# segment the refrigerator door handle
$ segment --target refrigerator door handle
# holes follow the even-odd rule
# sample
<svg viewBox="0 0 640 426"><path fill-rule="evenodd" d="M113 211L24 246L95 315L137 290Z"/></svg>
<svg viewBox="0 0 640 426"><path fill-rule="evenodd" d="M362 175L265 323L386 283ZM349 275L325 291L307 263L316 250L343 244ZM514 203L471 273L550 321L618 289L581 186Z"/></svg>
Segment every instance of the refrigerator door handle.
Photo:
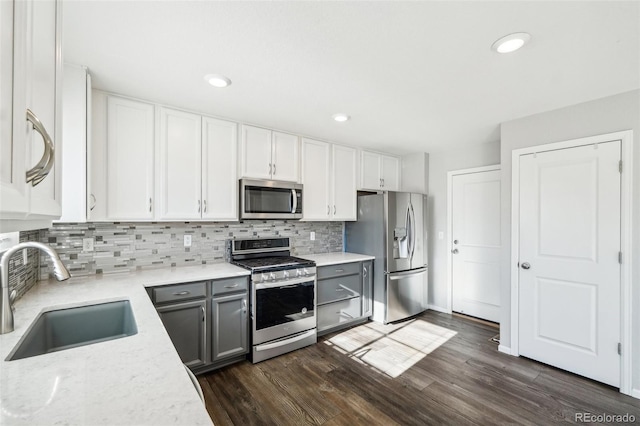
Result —
<svg viewBox="0 0 640 426"><path fill-rule="evenodd" d="M406 236L408 245L407 254L408 259L411 260L412 255L411 250L413 234L412 233L412 225L410 211L411 206L410 201L407 206L405 222Z"/></svg>
<svg viewBox="0 0 640 426"><path fill-rule="evenodd" d="M420 275L426 273L428 269L427 267L422 267L422 268L401 272L391 272L386 274L389 276L389 280L399 280L407 276L414 275Z"/></svg>
<svg viewBox="0 0 640 426"><path fill-rule="evenodd" d="M413 261L414 251L415 253L416 237L415 217L415 213L413 207L413 206L410 202L410 212L411 230L410 251L410 257L411 261Z"/></svg>

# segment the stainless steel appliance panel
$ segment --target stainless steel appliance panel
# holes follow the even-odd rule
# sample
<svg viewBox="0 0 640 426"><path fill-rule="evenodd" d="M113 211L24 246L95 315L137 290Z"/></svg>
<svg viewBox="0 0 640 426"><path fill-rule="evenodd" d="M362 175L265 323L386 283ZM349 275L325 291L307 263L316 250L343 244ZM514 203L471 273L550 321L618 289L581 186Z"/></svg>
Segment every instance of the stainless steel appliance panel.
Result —
<svg viewBox="0 0 640 426"><path fill-rule="evenodd" d="M300 219L302 216L302 185L297 183L260 180L240 179L240 219Z"/></svg>
<svg viewBox="0 0 640 426"><path fill-rule="evenodd" d="M403 271L411 269L411 252L410 248L411 236L411 212L410 208L411 194L399 192L386 192L385 197L386 223L385 224L388 243L386 249L386 254L387 264L386 271L390 273L392 272Z"/></svg>
<svg viewBox="0 0 640 426"><path fill-rule="evenodd" d="M421 268L421 269L397 273L392 273L387 276L387 309L386 322L392 322L415 315L425 310L424 303L424 293L427 288L427 268Z"/></svg>

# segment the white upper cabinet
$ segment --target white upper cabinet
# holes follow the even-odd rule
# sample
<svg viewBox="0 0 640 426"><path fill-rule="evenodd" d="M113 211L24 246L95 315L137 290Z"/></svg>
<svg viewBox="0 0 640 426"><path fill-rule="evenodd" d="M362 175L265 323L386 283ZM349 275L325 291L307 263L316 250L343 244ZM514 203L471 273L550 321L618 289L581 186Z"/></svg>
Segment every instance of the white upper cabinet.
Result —
<svg viewBox="0 0 640 426"><path fill-rule="evenodd" d="M2 1L0 5L0 71L0 197L2 201L0 231L30 229L30 225L7 222L16 220L49 221L61 217L61 186L60 167L62 150L61 137L61 126L62 110L61 106L62 74L61 49L61 5L55 1Z"/></svg>
<svg viewBox="0 0 640 426"><path fill-rule="evenodd" d="M156 176L157 187L159 192L157 198L159 206L156 218L162 220L199 219L203 209L201 195L201 116L161 107L159 107L159 126L158 150L159 163Z"/></svg>
<svg viewBox="0 0 640 426"><path fill-rule="evenodd" d="M330 217L330 164L330 144L305 138L302 139L303 198L303 219L308 220L328 220Z"/></svg>
<svg viewBox="0 0 640 426"><path fill-rule="evenodd" d="M104 177L106 185L106 220L149 220L154 219L153 199L154 189L154 106L146 103L120 98L115 96L107 96L106 156L107 162L106 173Z"/></svg>
<svg viewBox="0 0 640 426"><path fill-rule="evenodd" d="M62 162L64 166L61 171L62 179L62 214L59 222L86 222L89 209L94 207L93 197L88 194L87 168L89 141L91 89L91 77L86 68L81 66L65 64L64 69L62 138L64 142L64 146Z"/></svg>
<svg viewBox="0 0 640 426"><path fill-rule="evenodd" d="M355 148L333 145L332 150L332 188L333 200L332 219L336 220L353 221L357 220L357 176L356 172L357 156L357 152Z"/></svg>
<svg viewBox="0 0 640 426"><path fill-rule="evenodd" d="M300 178L299 167L300 160L299 155L299 140L298 136L274 131L272 133L272 152L271 156L272 162L272 178L273 180L298 182Z"/></svg>
<svg viewBox="0 0 640 426"><path fill-rule="evenodd" d="M206 117L202 117L202 198L203 205L202 218L210 220L238 220L238 202L237 155L237 123L230 122Z"/></svg>
<svg viewBox="0 0 640 426"><path fill-rule="evenodd" d="M360 189L369 190L381 190L400 191L400 158L362 150L361 153L361 172Z"/></svg>
<svg viewBox="0 0 640 426"><path fill-rule="evenodd" d="M303 219L308 220L356 220L357 216L356 206L357 202L356 181L356 163L357 157L355 148L340 146L304 138L302 144L303 166Z"/></svg>
<svg viewBox="0 0 640 426"><path fill-rule="evenodd" d="M242 137L240 149L240 177L247 178L263 179L298 182L300 178L299 173L299 140L297 136L247 125L242 125Z"/></svg>

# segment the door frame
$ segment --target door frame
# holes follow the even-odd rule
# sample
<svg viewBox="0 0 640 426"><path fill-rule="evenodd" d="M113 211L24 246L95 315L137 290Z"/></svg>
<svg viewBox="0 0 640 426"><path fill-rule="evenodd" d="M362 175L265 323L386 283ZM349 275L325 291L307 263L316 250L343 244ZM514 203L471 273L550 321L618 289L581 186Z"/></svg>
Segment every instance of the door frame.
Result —
<svg viewBox="0 0 640 426"><path fill-rule="evenodd" d="M633 165L633 130L616 132L517 149L512 151L511 226L511 252L510 256L511 300L511 355L519 356L519 269L518 265L520 218L519 204L520 194L520 176L519 157L528 154L532 154L620 140L621 144L621 156L623 163L623 171L621 175L621 249L622 253L620 305L621 311L621 342L622 347L620 371L620 393L632 395L631 383L632 377L632 302L631 298L632 294L632 187Z"/></svg>
<svg viewBox="0 0 640 426"><path fill-rule="evenodd" d="M446 313L452 314L453 288L453 270L452 242L453 232L453 180L454 176L494 171L501 171L501 164L496 164L494 165L457 170L447 172L447 235L448 239L447 244L447 306Z"/></svg>

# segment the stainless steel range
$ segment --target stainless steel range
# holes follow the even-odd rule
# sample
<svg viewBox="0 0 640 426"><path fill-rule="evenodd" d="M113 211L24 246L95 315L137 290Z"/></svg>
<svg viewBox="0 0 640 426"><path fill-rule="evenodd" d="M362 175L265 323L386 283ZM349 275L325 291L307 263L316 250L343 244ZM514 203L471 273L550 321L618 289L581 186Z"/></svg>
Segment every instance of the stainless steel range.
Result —
<svg viewBox="0 0 640 426"><path fill-rule="evenodd" d="M252 346L251 361L255 363L313 344L317 342L316 323L316 271L315 262L291 256L289 238L269 238L263 239L229 240L231 263L251 270L251 313L252 325L251 342Z"/></svg>

